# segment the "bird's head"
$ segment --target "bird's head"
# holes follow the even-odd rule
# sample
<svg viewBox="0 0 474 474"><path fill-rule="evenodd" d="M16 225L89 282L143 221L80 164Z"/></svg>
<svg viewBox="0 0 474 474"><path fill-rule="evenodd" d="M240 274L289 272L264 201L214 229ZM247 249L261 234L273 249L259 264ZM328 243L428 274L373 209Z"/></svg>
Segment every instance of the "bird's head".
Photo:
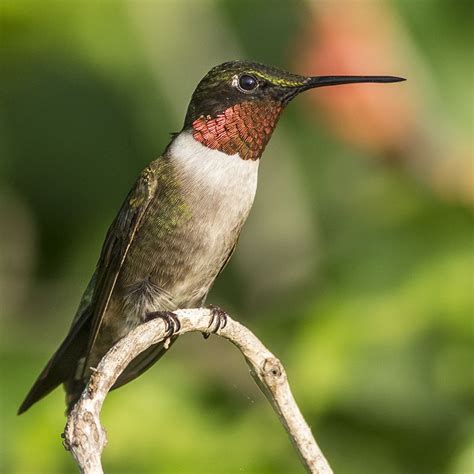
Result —
<svg viewBox="0 0 474 474"><path fill-rule="evenodd" d="M230 155L238 153L242 159L259 159L274 129L284 107L299 93L312 88L333 85L367 82L397 82L405 79L389 76L302 76L286 72L276 68L248 61L230 61L217 66L210 70L198 85L192 96L185 119L184 129L191 129L195 139L210 148L219 150Z"/></svg>

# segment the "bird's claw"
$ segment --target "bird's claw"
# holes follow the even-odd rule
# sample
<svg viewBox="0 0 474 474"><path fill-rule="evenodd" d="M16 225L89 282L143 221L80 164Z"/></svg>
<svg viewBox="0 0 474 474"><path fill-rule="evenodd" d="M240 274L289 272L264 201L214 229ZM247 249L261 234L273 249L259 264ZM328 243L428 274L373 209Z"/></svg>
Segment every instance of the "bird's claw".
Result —
<svg viewBox="0 0 474 474"><path fill-rule="evenodd" d="M181 324L176 314L170 311L158 311L156 312L152 312L147 314L145 321L147 322L154 319L162 319L165 324L166 337L168 338L174 335L181 330Z"/></svg>
<svg viewBox="0 0 474 474"><path fill-rule="evenodd" d="M209 331L202 334L205 339L209 337L211 333L215 334L216 333L227 325L228 318L228 314L224 310L218 306L212 304L207 307L211 312L211 319L208 327Z"/></svg>

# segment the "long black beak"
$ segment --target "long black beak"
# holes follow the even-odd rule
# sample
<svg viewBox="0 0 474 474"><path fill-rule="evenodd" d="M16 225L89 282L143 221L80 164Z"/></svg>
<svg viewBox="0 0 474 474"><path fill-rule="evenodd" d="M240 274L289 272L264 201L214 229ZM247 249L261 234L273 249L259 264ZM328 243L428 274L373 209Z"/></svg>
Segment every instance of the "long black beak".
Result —
<svg viewBox="0 0 474 474"><path fill-rule="evenodd" d="M304 84L293 87L286 91L282 99L283 103L286 104L302 92L313 88L329 86L359 83L389 83L405 81L407 79L393 76L314 76L312 77L308 77L306 82Z"/></svg>
<svg viewBox="0 0 474 474"><path fill-rule="evenodd" d="M388 83L401 82L407 80L404 78L393 76L314 76L308 78L304 85L296 86L291 92L286 94L283 102L287 103L297 95L304 91L314 88L321 87L339 85L358 83Z"/></svg>
<svg viewBox="0 0 474 474"><path fill-rule="evenodd" d="M319 87L338 85L357 83L389 83L405 81L407 79L393 76L315 76L309 78L308 82L303 86L304 90Z"/></svg>

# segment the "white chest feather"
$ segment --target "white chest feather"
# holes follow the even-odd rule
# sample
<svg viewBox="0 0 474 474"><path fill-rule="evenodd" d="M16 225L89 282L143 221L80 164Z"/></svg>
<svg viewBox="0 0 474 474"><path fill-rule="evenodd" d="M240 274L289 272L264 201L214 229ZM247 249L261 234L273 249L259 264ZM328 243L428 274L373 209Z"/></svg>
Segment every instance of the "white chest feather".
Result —
<svg viewBox="0 0 474 474"><path fill-rule="evenodd" d="M228 155L217 150L213 150L203 145L194 139L191 133L185 132L179 135L172 144L169 150L170 158L175 165L186 189L184 191L191 199L196 200L192 206L202 205L209 214L208 218L213 215L217 218L223 214L222 225L231 226L246 218L252 205L256 193L259 161L241 159L238 154Z"/></svg>

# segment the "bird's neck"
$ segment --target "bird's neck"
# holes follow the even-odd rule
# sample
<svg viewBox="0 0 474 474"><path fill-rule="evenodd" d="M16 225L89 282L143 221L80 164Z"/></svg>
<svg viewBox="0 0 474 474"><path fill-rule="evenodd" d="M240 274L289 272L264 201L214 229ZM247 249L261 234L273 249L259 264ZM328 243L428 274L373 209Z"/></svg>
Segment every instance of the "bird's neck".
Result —
<svg viewBox="0 0 474 474"><path fill-rule="evenodd" d="M259 160L268 142L280 116L283 106L276 102L267 100L265 101L250 101L239 103L229 107L214 117L201 115L192 122L191 126L193 138L206 147L214 150L218 150L228 155L238 154L242 160Z"/></svg>

